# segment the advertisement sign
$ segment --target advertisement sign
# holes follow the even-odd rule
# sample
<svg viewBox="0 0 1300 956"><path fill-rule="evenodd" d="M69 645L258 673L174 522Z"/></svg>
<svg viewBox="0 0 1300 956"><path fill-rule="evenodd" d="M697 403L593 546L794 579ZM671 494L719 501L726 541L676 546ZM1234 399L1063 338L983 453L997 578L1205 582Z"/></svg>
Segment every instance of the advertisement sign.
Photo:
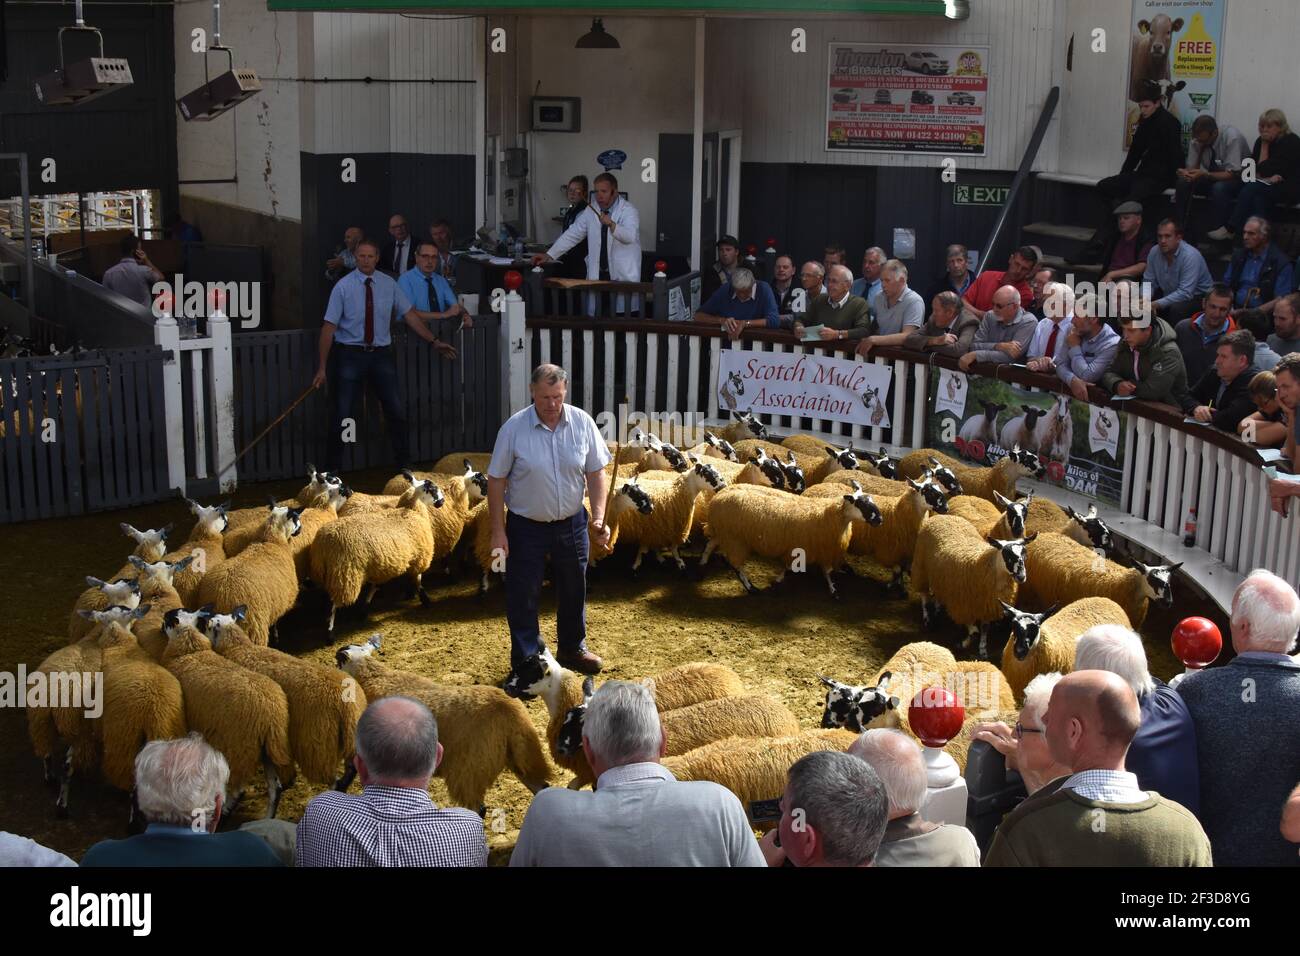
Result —
<svg viewBox="0 0 1300 956"><path fill-rule="evenodd" d="M988 48L938 45L874 44L833 42L829 45L827 104L827 151L856 150L984 155L988 85Z"/></svg>
<svg viewBox="0 0 1300 956"><path fill-rule="evenodd" d="M1039 455L1047 469L1046 481L1101 502L1118 506L1122 487L1125 423L1120 412L1052 393L1033 392L1005 381L946 370L931 378L929 413L926 432L928 445L955 457L992 465L1016 445Z"/></svg>
<svg viewBox="0 0 1300 956"><path fill-rule="evenodd" d="M738 349L723 349L717 378L714 384L720 413L726 416L735 411L804 417L876 427L889 428L890 423L886 402L893 371L887 366L836 358L826 354L773 353Z"/></svg>
<svg viewBox="0 0 1300 956"><path fill-rule="evenodd" d="M1221 72L1222 48L1226 0L1198 0L1194 4L1182 0L1134 0L1132 11L1124 145L1128 149L1139 118L1137 100L1140 84L1147 79L1161 87L1164 105L1181 123L1184 156L1190 140L1192 123L1200 113L1217 114L1218 85Z"/></svg>

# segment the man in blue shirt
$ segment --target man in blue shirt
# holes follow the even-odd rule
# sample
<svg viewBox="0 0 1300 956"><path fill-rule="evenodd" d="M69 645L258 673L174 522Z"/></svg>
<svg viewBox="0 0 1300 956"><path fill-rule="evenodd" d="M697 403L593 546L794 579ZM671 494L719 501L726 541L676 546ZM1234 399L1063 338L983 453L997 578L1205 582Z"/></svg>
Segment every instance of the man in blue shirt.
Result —
<svg viewBox="0 0 1300 956"><path fill-rule="evenodd" d="M356 400L367 382L371 383L380 402L397 462L402 468L409 465L406 412L398 388L396 363L391 346L391 325L400 316L412 332L429 343L448 360L456 358L456 350L429 331L423 318L394 279L376 270L380 252L374 243L364 239L356 248L357 268L339 281L332 289L319 340L319 364L313 383L317 389L325 385L332 351L336 346L332 387L334 416L330 436L327 469L341 468L343 421L351 416Z"/></svg>
<svg viewBox="0 0 1300 956"><path fill-rule="evenodd" d="M851 285L850 294L861 297L867 302L872 319L876 317L874 304L876 296L882 291L881 272L887 258L882 248L873 246L865 250L862 266L862 275Z"/></svg>
<svg viewBox="0 0 1300 956"><path fill-rule="evenodd" d="M745 328L752 326L775 328L780 328L779 313L775 295L767 283L757 280L749 269L738 267L732 271L730 282L721 286L701 307L694 317L697 322L723 326L725 331L734 339L738 338Z"/></svg>
<svg viewBox="0 0 1300 956"><path fill-rule="evenodd" d="M426 321L462 317L462 328L471 328L473 323L469 312L461 305L447 280L437 272L439 256L436 244L431 240L425 240L417 244L415 266L401 275L398 280L398 287Z"/></svg>
<svg viewBox="0 0 1300 956"><path fill-rule="evenodd" d="M1270 314L1277 299L1291 293L1294 288L1292 263L1278 247L1270 242L1271 228L1269 222L1261 217L1248 218L1242 229L1242 248L1236 250L1223 277L1223 282L1233 290L1233 303L1236 308L1256 307Z"/></svg>
<svg viewBox="0 0 1300 956"><path fill-rule="evenodd" d="M1196 248L1182 240L1182 227L1173 220L1166 218L1157 227L1158 250L1149 255L1142 282L1151 284L1152 306L1156 314L1172 324L1190 316L1214 282L1203 256Z"/></svg>

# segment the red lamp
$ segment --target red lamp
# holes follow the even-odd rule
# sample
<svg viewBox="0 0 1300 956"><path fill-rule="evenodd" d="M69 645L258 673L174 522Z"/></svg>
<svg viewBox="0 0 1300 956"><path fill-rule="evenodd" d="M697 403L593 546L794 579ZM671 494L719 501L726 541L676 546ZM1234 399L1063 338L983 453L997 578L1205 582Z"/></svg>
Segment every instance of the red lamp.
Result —
<svg viewBox="0 0 1300 956"><path fill-rule="evenodd" d="M654 264L657 276L662 276L666 274L666 270L667 264L666 260L659 259Z"/></svg>
<svg viewBox="0 0 1300 956"><path fill-rule="evenodd" d="M1171 645L1175 654L1184 664L1186 669L1184 674L1176 676L1169 684L1174 687L1185 676L1207 666L1217 659L1222 649L1223 641L1219 628L1207 618L1195 616L1183 619L1175 626L1171 638Z"/></svg>
<svg viewBox="0 0 1300 956"><path fill-rule="evenodd" d="M756 254L757 250L757 246L752 243L746 245L746 250L747 256L753 258Z"/></svg>
<svg viewBox="0 0 1300 956"><path fill-rule="evenodd" d="M224 315L224 308L226 296L225 292L222 288L213 287L208 294L209 315L214 316L220 314Z"/></svg>
<svg viewBox="0 0 1300 956"><path fill-rule="evenodd" d="M933 789L944 788L956 781L960 774L954 759L941 748L960 733L965 717L964 709L953 692L943 687L924 687L911 700L908 712L909 726L923 744L928 786Z"/></svg>
<svg viewBox="0 0 1300 956"><path fill-rule="evenodd" d="M505 272L503 280L506 288L512 293L516 293L523 283L523 276L519 271L511 269Z"/></svg>
<svg viewBox="0 0 1300 956"><path fill-rule="evenodd" d="M767 238L766 241L766 252L776 252L776 238Z"/></svg>

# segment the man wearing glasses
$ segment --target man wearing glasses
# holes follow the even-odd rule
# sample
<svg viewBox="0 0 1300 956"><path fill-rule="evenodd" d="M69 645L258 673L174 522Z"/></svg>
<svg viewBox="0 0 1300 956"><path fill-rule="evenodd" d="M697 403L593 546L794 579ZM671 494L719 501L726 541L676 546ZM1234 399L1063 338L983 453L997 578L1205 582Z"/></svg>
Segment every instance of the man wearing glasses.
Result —
<svg viewBox="0 0 1300 956"><path fill-rule="evenodd" d="M1037 675L1025 688L1023 706L1014 729L1001 722L977 724L971 740L982 740L1005 756L1007 769L1018 771L1025 783L1028 794L1032 794L1053 780L1071 774L1068 766L1056 762L1046 744L1043 719L1053 689L1062 676L1058 673Z"/></svg>
<svg viewBox="0 0 1300 956"><path fill-rule="evenodd" d="M1021 294L1014 286L1004 285L994 293L991 310L986 312L974 337L972 350L959 360L959 366L967 371L977 362L1000 364L1016 362L1025 356L1037 326L1035 318L1021 307Z"/></svg>
<svg viewBox="0 0 1300 956"><path fill-rule="evenodd" d="M433 241L425 240L417 246L414 266L402 274L398 281L398 286L415 308L419 318L429 321L462 317L462 328L472 328L472 319L468 311L461 305L447 280L438 273L439 252Z"/></svg>

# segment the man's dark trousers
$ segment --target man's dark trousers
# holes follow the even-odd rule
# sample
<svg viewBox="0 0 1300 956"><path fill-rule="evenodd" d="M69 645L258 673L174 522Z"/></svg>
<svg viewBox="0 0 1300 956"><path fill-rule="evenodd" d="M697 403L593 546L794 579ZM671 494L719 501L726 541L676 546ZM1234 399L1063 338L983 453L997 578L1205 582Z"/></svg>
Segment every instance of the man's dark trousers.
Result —
<svg viewBox="0 0 1300 956"><path fill-rule="evenodd" d="M381 405L397 465L405 467L409 462L406 410L402 403L398 382L395 356L391 345L367 351L364 347L334 344L331 357L334 364L333 385L333 426L329 446L329 467L336 470L342 466L342 420L354 416L355 406L366 384L370 383Z"/></svg>
<svg viewBox="0 0 1300 956"><path fill-rule="evenodd" d="M554 522L537 522L512 512L505 517L509 552L506 561L505 583L507 619L511 634L511 658L512 668L543 648L538 621L538 607L546 560L549 555L557 605L557 640L559 653L579 653L583 649L586 633L585 600L588 553L587 512L582 509L574 516Z"/></svg>

